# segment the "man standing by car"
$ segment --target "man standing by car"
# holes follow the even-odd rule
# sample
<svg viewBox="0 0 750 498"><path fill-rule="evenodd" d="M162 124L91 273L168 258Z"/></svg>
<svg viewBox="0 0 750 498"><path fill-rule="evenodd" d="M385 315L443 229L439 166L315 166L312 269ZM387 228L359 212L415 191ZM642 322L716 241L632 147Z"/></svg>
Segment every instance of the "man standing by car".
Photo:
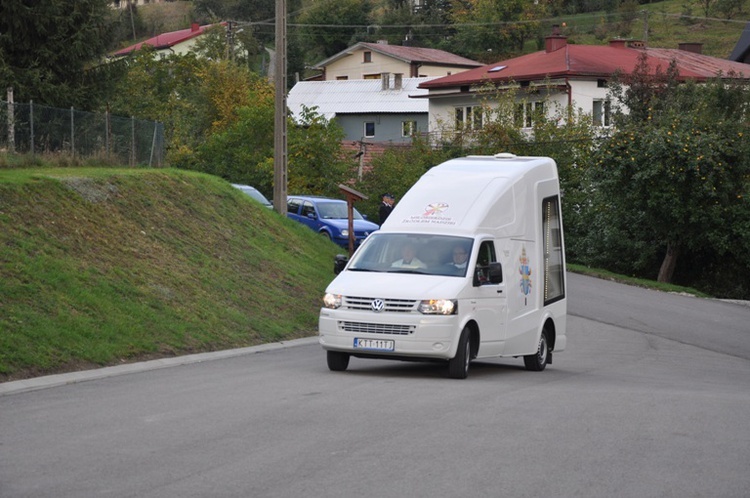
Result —
<svg viewBox="0 0 750 498"><path fill-rule="evenodd" d="M379 210L379 217L380 225L382 225L390 214L393 208L394 200L394 196L389 193L385 193L381 195L382 201Z"/></svg>

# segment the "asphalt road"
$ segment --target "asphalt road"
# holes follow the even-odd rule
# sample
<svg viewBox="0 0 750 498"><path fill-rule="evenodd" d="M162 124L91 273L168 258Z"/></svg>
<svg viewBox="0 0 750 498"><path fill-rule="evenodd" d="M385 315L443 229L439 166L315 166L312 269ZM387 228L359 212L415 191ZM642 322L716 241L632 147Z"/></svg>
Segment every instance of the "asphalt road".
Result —
<svg viewBox="0 0 750 498"><path fill-rule="evenodd" d="M655 292L570 274L569 283L568 351L555 355L554 364L541 373L524 371L521 358L473 363L468 380L449 380L437 365L352 359L348 372L328 372L323 351L314 340L134 365L17 383L0 384L0 497L422 497L750 497L750 307Z"/></svg>

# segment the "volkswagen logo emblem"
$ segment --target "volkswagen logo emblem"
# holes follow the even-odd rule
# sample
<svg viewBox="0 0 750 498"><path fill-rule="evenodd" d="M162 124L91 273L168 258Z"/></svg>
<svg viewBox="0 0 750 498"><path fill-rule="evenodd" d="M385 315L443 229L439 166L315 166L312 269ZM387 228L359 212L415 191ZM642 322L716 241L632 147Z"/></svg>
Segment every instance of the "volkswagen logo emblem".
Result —
<svg viewBox="0 0 750 498"><path fill-rule="evenodd" d="M385 304L383 300L381 299L374 299L371 304L371 308L375 313L383 311Z"/></svg>

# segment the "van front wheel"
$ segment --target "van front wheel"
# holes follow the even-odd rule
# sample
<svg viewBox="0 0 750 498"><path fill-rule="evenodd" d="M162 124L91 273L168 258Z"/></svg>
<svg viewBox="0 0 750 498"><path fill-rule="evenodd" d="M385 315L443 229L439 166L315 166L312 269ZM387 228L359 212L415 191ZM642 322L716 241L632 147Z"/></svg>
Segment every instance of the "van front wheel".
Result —
<svg viewBox="0 0 750 498"><path fill-rule="evenodd" d="M457 350L455 357L448 362L448 373L450 378L461 379L467 378L471 356L470 331L468 327L465 327L461 334Z"/></svg>
<svg viewBox="0 0 750 498"><path fill-rule="evenodd" d="M542 330L542 331L538 345L538 351L534 354L524 356L524 363L527 370L534 371L543 371L547 366L549 355L547 332L546 328Z"/></svg>
<svg viewBox="0 0 750 498"><path fill-rule="evenodd" d="M328 366L331 371L345 371L348 367L350 356L349 354L340 352L332 351L327 351L327 362Z"/></svg>

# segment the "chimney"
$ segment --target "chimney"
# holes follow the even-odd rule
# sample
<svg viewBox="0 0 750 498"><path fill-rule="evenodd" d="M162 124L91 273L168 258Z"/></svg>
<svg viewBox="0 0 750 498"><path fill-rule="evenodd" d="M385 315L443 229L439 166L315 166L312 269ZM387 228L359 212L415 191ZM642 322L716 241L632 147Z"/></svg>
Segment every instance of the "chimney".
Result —
<svg viewBox="0 0 750 498"><path fill-rule="evenodd" d="M191 23L191 32L195 32L199 30L199 24L194 22L195 23Z"/></svg>
<svg viewBox="0 0 750 498"><path fill-rule="evenodd" d="M609 46L613 48L626 48L626 45L627 41L622 39L615 39L609 41Z"/></svg>
<svg viewBox="0 0 750 498"><path fill-rule="evenodd" d="M401 90L402 88L402 83L403 73L395 73L394 76L394 89L397 90Z"/></svg>
<svg viewBox="0 0 750 498"><path fill-rule="evenodd" d="M567 37L560 34L559 25L553 25L552 30L552 34L545 38L545 51L548 53L553 52L562 48L567 45Z"/></svg>
<svg viewBox="0 0 750 498"><path fill-rule="evenodd" d="M692 42L686 42L684 43L679 43L678 46L679 50L685 51L697 54L702 54L702 43Z"/></svg>
<svg viewBox="0 0 750 498"><path fill-rule="evenodd" d="M389 81L390 79L390 73L386 72L382 72L384 73L381 73L381 90L384 91L389 89L390 85Z"/></svg>
<svg viewBox="0 0 750 498"><path fill-rule="evenodd" d="M388 40L384 39L377 40L376 44L387 45L388 45Z"/></svg>

